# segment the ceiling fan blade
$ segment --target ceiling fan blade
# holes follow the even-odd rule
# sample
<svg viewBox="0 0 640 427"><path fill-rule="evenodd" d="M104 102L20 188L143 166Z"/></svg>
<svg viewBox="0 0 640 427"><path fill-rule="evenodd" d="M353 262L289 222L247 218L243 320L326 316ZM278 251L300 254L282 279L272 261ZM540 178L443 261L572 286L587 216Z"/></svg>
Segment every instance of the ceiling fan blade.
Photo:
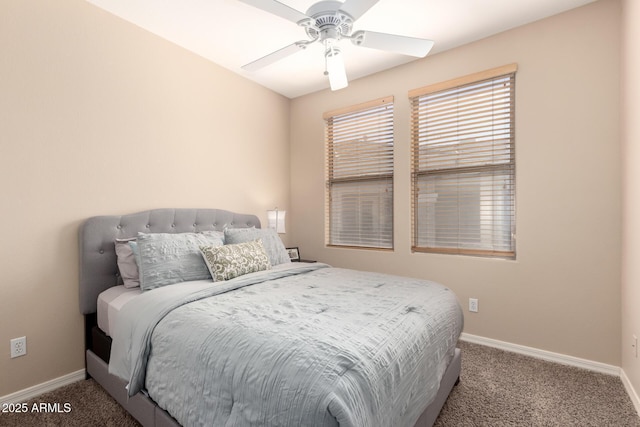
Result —
<svg viewBox="0 0 640 427"><path fill-rule="evenodd" d="M370 48L398 53L405 55L419 57L425 57L430 51L434 44L432 40L404 36L368 31L357 31L351 35L352 41L355 45Z"/></svg>
<svg viewBox="0 0 640 427"><path fill-rule="evenodd" d="M275 0L239 0L242 2L275 15L279 16L292 22L297 24L301 21L309 19L307 15L301 12Z"/></svg>
<svg viewBox="0 0 640 427"><path fill-rule="evenodd" d="M344 4L340 8L341 11L345 12L352 17L354 21L358 19L380 0L345 0Z"/></svg>
<svg viewBox="0 0 640 427"><path fill-rule="evenodd" d="M272 64L277 61L287 57L297 52L306 48L306 42L297 42L292 44L271 53L254 61L243 66L241 68L247 71L252 72Z"/></svg>

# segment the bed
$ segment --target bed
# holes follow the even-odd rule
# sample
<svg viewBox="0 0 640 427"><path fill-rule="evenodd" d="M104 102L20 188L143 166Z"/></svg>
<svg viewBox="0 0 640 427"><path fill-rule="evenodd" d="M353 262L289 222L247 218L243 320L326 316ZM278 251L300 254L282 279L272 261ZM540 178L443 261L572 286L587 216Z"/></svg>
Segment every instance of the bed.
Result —
<svg viewBox="0 0 640 427"><path fill-rule="evenodd" d="M462 313L453 293L439 284L408 278L334 268L322 263L270 262L268 266L220 282L186 275L181 282L148 290L123 289L115 243L138 237L141 252L152 246L143 239L166 235L214 238L226 232L238 235L263 233L258 217L216 209L159 209L119 216L100 216L87 219L79 229L80 309L85 318L86 372L144 426L208 425L400 425L431 426L459 378L461 357L456 345L462 326ZM211 250L254 250L254 241ZM210 274L220 274L206 261ZM439 344L432 351L425 343ZM273 255L265 242L265 255ZM145 269L145 283L152 277Z"/></svg>

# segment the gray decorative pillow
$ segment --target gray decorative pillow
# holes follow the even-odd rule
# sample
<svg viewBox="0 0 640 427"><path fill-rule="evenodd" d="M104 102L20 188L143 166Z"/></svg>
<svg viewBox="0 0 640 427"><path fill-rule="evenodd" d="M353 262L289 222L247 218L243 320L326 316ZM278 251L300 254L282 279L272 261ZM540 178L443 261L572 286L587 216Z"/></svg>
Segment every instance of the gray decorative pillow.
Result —
<svg viewBox="0 0 640 427"><path fill-rule="evenodd" d="M222 281L229 280L242 275L270 269L271 265L264 247L262 240L259 239L254 241L236 244L229 244L222 246L204 246L200 247L205 262L214 281Z"/></svg>
<svg viewBox="0 0 640 427"><path fill-rule="evenodd" d="M272 266L291 262L285 247L282 241L275 230L269 228L265 229L251 228L229 228L225 230L225 244L234 244L248 242L261 239Z"/></svg>
<svg viewBox="0 0 640 427"><path fill-rule="evenodd" d="M140 286L138 267L134 253L132 248L129 242L135 242L136 238L130 238L126 239L115 239L115 250L117 257L117 263L121 277L122 277L125 288L134 288Z"/></svg>
<svg viewBox="0 0 640 427"><path fill-rule="evenodd" d="M206 231L201 233L180 233L176 234L164 233L139 233L137 240L137 250L140 279L140 287L145 290L187 281L207 279L211 277L199 250L200 246L222 246L224 242L224 233L217 231Z"/></svg>

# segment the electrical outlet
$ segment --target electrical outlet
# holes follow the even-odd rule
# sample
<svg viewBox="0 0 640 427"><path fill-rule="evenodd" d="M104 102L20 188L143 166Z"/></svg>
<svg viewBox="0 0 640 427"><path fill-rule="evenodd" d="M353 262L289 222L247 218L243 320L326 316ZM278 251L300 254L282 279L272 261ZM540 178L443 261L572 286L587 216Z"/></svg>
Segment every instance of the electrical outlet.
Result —
<svg viewBox="0 0 640 427"><path fill-rule="evenodd" d="M638 358L638 341L636 335L632 335L632 348L633 354L635 358Z"/></svg>
<svg viewBox="0 0 640 427"><path fill-rule="evenodd" d="M26 355L27 351L26 342L26 337L21 337L10 340L11 353L11 358L15 358L17 357Z"/></svg>
<svg viewBox="0 0 640 427"><path fill-rule="evenodd" d="M469 311L472 312L478 312L478 299L474 298L469 298Z"/></svg>

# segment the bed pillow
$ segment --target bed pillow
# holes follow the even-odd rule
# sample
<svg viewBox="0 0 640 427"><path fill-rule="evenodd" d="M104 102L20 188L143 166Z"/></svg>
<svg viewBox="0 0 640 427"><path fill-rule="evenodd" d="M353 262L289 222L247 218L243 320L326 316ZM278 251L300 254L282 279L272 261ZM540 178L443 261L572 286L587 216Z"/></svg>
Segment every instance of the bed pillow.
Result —
<svg viewBox="0 0 640 427"><path fill-rule="evenodd" d="M200 247L201 252L205 262L214 281L223 281L232 279L236 277L251 273L270 269L271 265L263 244L262 240L259 239L254 241L236 244L229 244L222 246L204 246Z"/></svg>
<svg viewBox="0 0 640 427"><path fill-rule="evenodd" d="M269 228L265 229L251 228L229 228L225 230L225 244L235 244L253 241L259 239L261 239L270 262L272 266L291 262L290 258L282 241L275 230Z"/></svg>
<svg viewBox="0 0 640 427"><path fill-rule="evenodd" d="M199 233L138 233L137 244L138 263L140 278L140 286L144 291L164 286L187 281L207 279L212 278L200 252L200 246L222 246L224 242L224 233L217 231L207 231Z"/></svg>
<svg viewBox="0 0 640 427"><path fill-rule="evenodd" d="M121 277L122 277L125 288L134 288L140 286L138 267L134 253L130 242L135 242L136 238L120 239L115 239L115 250L117 257L117 263Z"/></svg>

